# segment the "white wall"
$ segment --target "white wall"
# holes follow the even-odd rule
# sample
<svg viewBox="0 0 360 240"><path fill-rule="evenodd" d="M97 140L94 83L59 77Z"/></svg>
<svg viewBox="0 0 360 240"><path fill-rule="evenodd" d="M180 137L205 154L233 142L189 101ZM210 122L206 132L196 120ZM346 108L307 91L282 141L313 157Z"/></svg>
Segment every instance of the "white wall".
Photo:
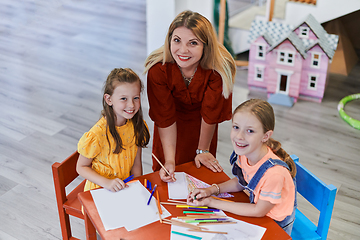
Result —
<svg viewBox="0 0 360 240"><path fill-rule="evenodd" d="M317 0L316 6L309 4L301 4L294 2L287 2L286 7L285 18L285 22L288 24L296 25L306 18L309 13L310 13L316 18L318 22L322 23L345 15L360 9L360 0Z"/></svg>
<svg viewBox="0 0 360 240"><path fill-rule="evenodd" d="M147 0L146 8L147 30L147 54L149 54L154 50L158 48L164 44L165 39L169 26L175 17L181 12L185 10L190 10L198 12L207 18L213 23L213 0Z"/></svg>

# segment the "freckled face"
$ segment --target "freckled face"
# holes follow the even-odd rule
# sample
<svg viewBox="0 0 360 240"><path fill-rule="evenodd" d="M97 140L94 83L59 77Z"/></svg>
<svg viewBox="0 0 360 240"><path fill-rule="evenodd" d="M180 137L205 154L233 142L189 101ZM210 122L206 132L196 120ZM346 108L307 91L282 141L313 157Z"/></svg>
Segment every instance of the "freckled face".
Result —
<svg viewBox="0 0 360 240"><path fill-rule="evenodd" d="M110 107L111 105L117 118L116 126L121 126L125 124L126 120L130 119L139 111L141 102L140 97L141 91L139 82L132 83L118 83L116 86L112 95L106 94L104 96L105 100Z"/></svg>
<svg viewBox="0 0 360 240"><path fill-rule="evenodd" d="M203 52L204 45L194 34L191 30L183 26L175 29L172 35L170 47L172 56L184 73L188 72L192 74L196 68L202 56Z"/></svg>

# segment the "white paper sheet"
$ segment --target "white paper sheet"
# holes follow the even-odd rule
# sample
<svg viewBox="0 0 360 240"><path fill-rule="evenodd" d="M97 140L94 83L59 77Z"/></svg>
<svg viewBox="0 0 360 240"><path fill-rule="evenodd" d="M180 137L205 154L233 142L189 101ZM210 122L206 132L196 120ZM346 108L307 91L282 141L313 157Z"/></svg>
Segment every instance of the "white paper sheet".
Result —
<svg viewBox="0 0 360 240"><path fill-rule="evenodd" d="M221 234L198 232L188 231L187 228L182 227L173 225L171 227L171 231L175 231L200 237L202 237L202 240L260 240L264 234L266 230L266 228L244 222L244 221L237 220L229 217L229 220L238 222L236 224L208 225L203 225L210 231L214 231L227 232L227 234ZM171 233L171 240L175 240L192 239L190 238L179 235Z"/></svg>
<svg viewBox="0 0 360 240"><path fill-rule="evenodd" d="M98 189L90 191L104 226L105 230L116 229L116 228L125 227L128 232L138 228L159 220L159 217L157 211L156 200L153 196L148 206L147 203L151 193L138 181L128 183L129 187L115 193L104 189ZM171 215L165 208L161 206L163 211L162 218L165 218Z"/></svg>
<svg viewBox="0 0 360 240"><path fill-rule="evenodd" d="M175 176L176 180L175 182L169 182L168 185L168 194L170 199L186 199L188 195L188 190L187 185L186 176L184 172L175 172Z"/></svg>

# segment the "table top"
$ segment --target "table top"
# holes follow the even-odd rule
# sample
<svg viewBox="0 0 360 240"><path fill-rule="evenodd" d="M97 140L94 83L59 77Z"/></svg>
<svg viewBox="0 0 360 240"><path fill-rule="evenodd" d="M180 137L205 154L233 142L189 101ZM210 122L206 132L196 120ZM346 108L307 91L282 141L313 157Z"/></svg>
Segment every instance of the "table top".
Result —
<svg viewBox="0 0 360 240"><path fill-rule="evenodd" d="M166 224L162 224L158 221L132 231L128 232L124 227L112 230L105 231L103 224L98 213L90 192L85 192L79 193L78 197L90 219L103 240L117 240L121 239L132 240L148 239L146 240L159 239L170 239L171 225ZM229 216L246 222L264 227L267 229L262 239L292 239L289 235L278 226L278 224L268 217L254 218L256 217L244 217L225 212ZM221 183L228 180L230 178L223 172L219 173L215 173L203 166L198 169L192 161L175 167L177 172L185 172L209 184L216 183ZM149 180L153 185L157 184L160 201L164 202L168 200L168 191L167 184L160 179L158 172L148 174L133 179L138 180L143 184L145 179ZM183 216L182 209L178 208L174 205L162 205L173 215L170 217ZM226 199L241 202L249 202L248 196L242 192L235 193L231 193L235 197Z"/></svg>

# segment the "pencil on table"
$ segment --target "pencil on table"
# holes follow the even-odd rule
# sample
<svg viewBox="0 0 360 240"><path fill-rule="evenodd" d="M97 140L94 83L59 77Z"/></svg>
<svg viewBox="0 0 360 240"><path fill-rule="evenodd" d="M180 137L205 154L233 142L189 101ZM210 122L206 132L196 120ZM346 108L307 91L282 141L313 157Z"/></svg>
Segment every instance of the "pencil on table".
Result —
<svg viewBox="0 0 360 240"><path fill-rule="evenodd" d="M229 202L234 202L232 201L227 199L219 198L214 196L210 196L215 199Z"/></svg>
<svg viewBox="0 0 360 240"><path fill-rule="evenodd" d="M153 152L152 155L159 164L170 177L170 173L168 171L160 161L154 154ZM171 178L175 181L174 177Z"/></svg>
<svg viewBox="0 0 360 240"><path fill-rule="evenodd" d="M162 214L162 210L160 204L160 200L158 190L156 190L157 199L157 203L160 214Z"/></svg>

